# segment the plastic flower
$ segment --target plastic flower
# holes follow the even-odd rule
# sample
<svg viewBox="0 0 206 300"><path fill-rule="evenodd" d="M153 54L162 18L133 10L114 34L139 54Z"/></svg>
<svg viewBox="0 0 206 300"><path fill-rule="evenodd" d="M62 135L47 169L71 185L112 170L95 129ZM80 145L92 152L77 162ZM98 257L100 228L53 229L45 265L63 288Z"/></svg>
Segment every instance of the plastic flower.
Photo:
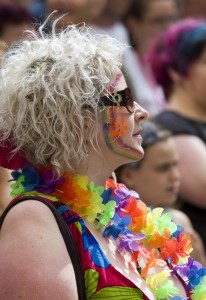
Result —
<svg viewBox="0 0 206 300"><path fill-rule="evenodd" d="M156 274L150 275L146 278L146 283L150 286L152 290L156 290L155 289L160 287L165 280L170 276L171 271L169 270L165 270Z"/></svg>
<svg viewBox="0 0 206 300"><path fill-rule="evenodd" d="M145 267L143 269L142 268L141 275L143 278L146 277L147 273L149 269L156 266L157 264L157 259L155 259L155 249L153 249L150 254L150 256L146 263Z"/></svg>
<svg viewBox="0 0 206 300"><path fill-rule="evenodd" d="M130 224L131 220L132 219L128 216L125 216L121 218L116 214L115 213L113 220L112 219L113 224L105 228L104 233L103 231L103 235L106 239L107 238L111 236L116 240L119 235L119 234L123 234L128 232L129 231L125 228Z"/></svg>
<svg viewBox="0 0 206 300"><path fill-rule="evenodd" d="M194 300L205 300L206 298L206 277L205 275L202 279L201 285L199 285L193 290L195 291L192 291L191 299Z"/></svg>
<svg viewBox="0 0 206 300"><path fill-rule="evenodd" d="M35 189L39 186L40 180L40 178L39 173L37 169L28 165L26 165L22 168L22 172L16 171L12 172L11 174L13 178L11 181L14 180L17 182L18 180L18 185L21 181L21 183L24 187L25 188L24 191L28 192ZM17 187L14 188L17 189ZM18 179L21 178L20 180ZM23 177L23 181L22 179ZM13 193L12 195L14 195ZM20 186L19 187L20 189Z"/></svg>
<svg viewBox="0 0 206 300"><path fill-rule="evenodd" d="M165 242L170 239L171 235L171 232L167 229L165 229L163 233L164 234L160 234L158 231L154 231L150 238L149 238L147 242L147 246L152 249L153 248L160 248L160 250L163 246L164 247Z"/></svg>
<svg viewBox="0 0 206 300"><path fill-rule="evenodd" d="M192 278L194 273L194 276L201 268L202 270L202 265L198 262L193 259L194 258L189 257L188 262L184 264L174 266L173 269L174 271L179 273L182 277L185 277Z"/></svg>
<svg viewBox="0 0 206 300"><path fill-rule="evenodd" d="M173 281L169 280L164 280L159 287L154 290L154 293L158 300L167 300L171 299L172 296L179 293L179 291L174 285Z"/></svg>
<svg viewBox="0 0 206 300"><path fill-rule="evenodd" d="M184 231L184 229L181 225L177 225L177 229L174 233L173 231L172 237L178 238L180 234Z"/></svg>
<svg viewBox="0 0 206 300"><path fill-rule="evenodd" d="M187 257L189 252L191 252L192 248L191 247L191 241L190 236L182 232L178 238L179 239L172 238L171 240L165 241L163 249L161 250L161 254L162 258L166 260L171 259L173 264L177 264L180 258L183 257Z"/></svg>
<svg viewBox="0 0 206 300"><path fill-rule="evenodd" d="M118 250L121 251L124 249L129 252L133 251L137 251L139 246L138 240L139 241L145 238L145 236L144 234L140 234L134 235L130 233L128 233L123 237L121 238L118 246Z"/></svg>
<svg viewBox="0 0 206 300"><path fill-rule="evenodd" d="M128 205L123 209L122 210L124 215L129 215L132 219L129 229L131 229L134 233L135 234L141 231L141 229L145 227L146 225L146 221L148 209L146 205L141 201L137 201L136 198L132 197L127 201Z"/></svg>
<svg viewBox="0 0 206 300"><path fill-rule="evenodd" d="M156 225L155 223L161 216L164 209L162 208L155 208L155 209L148 211L147 216L146 223L146 227L145 227L141 230L148 236L153 235L154 230L158 227Z"/></svg>
<svg viewBox="0 0 206 300"><path fill-rule="evenodd" d="M23 184L22 183L25 179L26 178L22 175L21 175L19 176L18 177L18 178L15 183L11 184L11 190L12 188L11 196L14 196L15 197L20 195L24 193L25 192L25 188Z"/></svg>
<svg viewBox="0 0 206 300"><path fill-rule="evenodd" d="M104 210L99 218L99 221L96 228L98 229L99 228L102 226L106 226L113 217L115 213L115 210L116 202L111 200L112 201L107 202L105 205Z"/></svg>
<svg viewBox="0 0 206 300"><path fill-rule="evenodd" d="M44 194L49 194L53 192L57 187L61 185L65 182L65 177L55 178L54 171L53 173L52 169L46 169L41 178L40 185L35 189L39 192L46 193Z"/></svg>
<svg viewBox="0 0 206 300"><path fill-rule="evenodd" d="M88 181L89 183L88 177L84 176L79 177L79 176L74 177L72 174L65 174L64 179L65 177L65 182L61 185L61 189L59 191L57 189L51 194L57 198L61 199L61 201L70 206L70 208L74 210L76 213L80 214L85 211L83 210L90 204L89 202L92 193L91 192L88 188Z"/></svg>
<svg viewBox="0 0 206 300"><path fill-rule="evenodd" d="M109 202L110 201L115 201L117 204L118 198L118 196L117 198L114 194L113 196L113 192L112 188L110 188L108 189L103 191L103 194L102 192L101 196L103 200L103 204L105 204Z"/></svg>
<svg viewBox="0 0 206 300"><path fill-rule="evenodd" d="M171 233L171 234L177 230L177 226L172 220L172 215L169 213L164 213L156 222L157 228L158 226L158 231L161 233L163 233L165 228L167 228Z"/></svg>

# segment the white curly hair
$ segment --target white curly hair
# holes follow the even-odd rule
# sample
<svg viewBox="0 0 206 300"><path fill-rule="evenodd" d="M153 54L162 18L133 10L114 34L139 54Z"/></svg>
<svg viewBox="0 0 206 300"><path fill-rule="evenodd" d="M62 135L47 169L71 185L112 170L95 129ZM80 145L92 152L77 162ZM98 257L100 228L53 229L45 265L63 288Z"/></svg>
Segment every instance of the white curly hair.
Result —
<svg viewBox="0 0 206 300"><path fill-rule="evenodd" d="M4 59L0 75L0 142L10 139L15 146L14 152L21 150L25 153L27 160L33 165L50 165L60 174L69 171L75 172L81 161L86 159L86 142L84 136L85 118L89 118L91 122L89 133L89 140L94 141L97 137L97 125L99 113L99 100L101 95L106 92L111 80L122 63L122 55L126 46L106 35L93 35L85 25L80 26L70 25L64 31L57 33L53 24L53 31L49 36L40 29L40 36L35 35L34 40L24 41L14 47L9 51Z"/></svg>

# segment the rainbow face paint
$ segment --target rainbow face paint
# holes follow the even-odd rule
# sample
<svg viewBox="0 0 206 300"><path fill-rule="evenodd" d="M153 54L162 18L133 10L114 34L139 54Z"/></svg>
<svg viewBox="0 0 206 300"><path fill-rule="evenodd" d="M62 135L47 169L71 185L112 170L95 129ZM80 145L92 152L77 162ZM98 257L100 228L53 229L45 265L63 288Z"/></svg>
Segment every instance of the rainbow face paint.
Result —
<svg viewBox="0 0 206 300"><path fill-rule="evenodd" d="M103 125L103 131L105 140L108 147L110 149L115 153L122 156L126 157L130 159L135 160L142 158L144 154L144 152L141 146L141 142L139 142L139 146L135 147L131 146L137 144L137 139L135 142L135 138L131 138L131 145L128 145L125 140L129 133L129 128L126 123L124 117L122 117L119 122L116 117L120 108L116 107L108 107L104 110Z"/></svg>

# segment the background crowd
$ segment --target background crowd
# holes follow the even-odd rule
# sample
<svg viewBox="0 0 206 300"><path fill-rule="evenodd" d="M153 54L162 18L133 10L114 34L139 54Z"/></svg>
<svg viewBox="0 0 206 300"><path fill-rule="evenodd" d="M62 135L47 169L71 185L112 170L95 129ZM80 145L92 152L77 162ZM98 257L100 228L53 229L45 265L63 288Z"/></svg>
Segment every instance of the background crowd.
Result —
<svg viewBox="0 0 206 300"><path fill-rule="evenodd" d="M61 16L65 15L57 24L59 30L72 23L78 24L84 22L90 26L92 32L106 33L129 46L123 57L123 72L137 102L149 112L151 119L160 126L168 130L170 142L168 146L173 152L174 161L170 164L166 161L160 166L151 164L159 160L160 150L150 158L147 153L141 166L134 172L134 165L124 169L123 177L118 175L118 180L127 183L128 187L136 190L148 205L160 205L168 209L174 209L184 213L188 226L192 228L198 241L201 260L204 263L204 246L206 250L206 108L206 0L62 0L4 0L0 0L0 58L6 53L7 49L20 40L33 38L26 30L36 28L45 21L51 13L50 20L47 24L46 30L50 31L49 23ZM166 188L170 187L170 192L157 194L159 199L146 191L153 192L152 183L155 177L149 180L152 167L164 177L171 176L171 183L167 184ZM0 168L0 210L2 211L9 199L9 184L6 183L9 177L8 170ZM154 131L150 125L147 129L149 144L153 144ZM174 200L170 202L170 196ZM163 194L164 200L160 199ZM161 188L164 183L160 183Z"/></svg>

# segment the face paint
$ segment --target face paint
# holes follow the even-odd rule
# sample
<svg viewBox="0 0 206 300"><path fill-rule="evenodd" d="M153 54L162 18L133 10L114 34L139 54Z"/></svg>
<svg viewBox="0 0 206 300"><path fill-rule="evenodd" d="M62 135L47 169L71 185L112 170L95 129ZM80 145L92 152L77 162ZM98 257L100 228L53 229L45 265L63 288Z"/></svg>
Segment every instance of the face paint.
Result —
<svg viewBox="0 0 206 300"><path fill-rule="evenodd" d="M104 109L103 131L105 140L108 147L109 148L115 153L122 156L126 157L130 159L135 160L142 158L144 154L144 152L141 146L141 141L140 139L136 145L137 141L138 140L134 141L136 139L134 138L131 139L131 145L130 145L126 142L126 138L129 133L129 128L126 123L124 117L121 117L120 120L117 120L117 116L118 112L121 108L117 107L108 107ZM138 145L135 147L133 146Z"/></svg>

